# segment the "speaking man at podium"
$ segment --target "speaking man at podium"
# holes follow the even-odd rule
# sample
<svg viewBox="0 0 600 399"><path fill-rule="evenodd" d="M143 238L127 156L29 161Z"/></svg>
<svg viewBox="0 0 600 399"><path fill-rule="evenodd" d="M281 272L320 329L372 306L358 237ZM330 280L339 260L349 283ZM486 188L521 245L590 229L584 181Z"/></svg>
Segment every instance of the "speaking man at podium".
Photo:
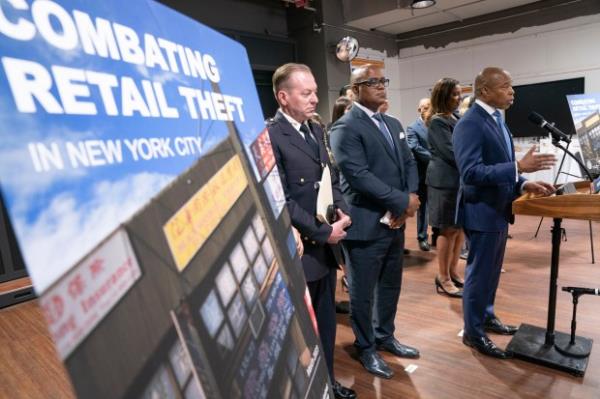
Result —
<svg viewBox="0 0 600 399"><path fill-rule="evenodd" d="M509 72L496 67L488 67L478 74L475 81L475 103L456 125L453 137L454 152L461 178L457 216L461 221L470 243L470 250L467 264L463 297L464 330L463 343L485 355L503 359L510 358L510 353L500 349L487 336L487 332L511 335L516 332L516 328L502 323L495 314L494 302L504 256L509 222L513 222L512 201L523 191L541 195L549 195L555 190L549 183L528 181L520 176L511 135L500 111L508 109L514 101L514 92Z"/></svg>

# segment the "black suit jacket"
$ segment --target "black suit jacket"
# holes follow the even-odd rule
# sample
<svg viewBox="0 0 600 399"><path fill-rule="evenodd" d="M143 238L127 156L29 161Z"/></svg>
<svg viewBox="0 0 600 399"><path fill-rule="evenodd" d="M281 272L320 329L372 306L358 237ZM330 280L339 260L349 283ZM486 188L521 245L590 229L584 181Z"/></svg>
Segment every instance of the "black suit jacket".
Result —
<svg viewBox="0 0 600 399"><path fill-rule="evenodd" d="M452 136L457 120L452 118L439 115L436 115L431 118L428 130L428 135L432 157L427 170L426 181L427 185L435 188L452 189L458 190L460 177L455 158L452 142Z"/></svg>
<svg viewBox="0 0 600 399"><path fill-rule="evenodd" d="M315 281L326 275L331 267L338 266L327 242L332 229L329 225L319 222L316 218L316 203L318 190L315 184L321 180L323 167L330 163L323 139L324 134L320 126L310 123L311 130L319 145L319 157L314 154L311 148L297 131L279 111L270 122L268 128L270 138L286 197L286 201L293 225L302 235L305 251L301 259L307 281ZM341 193L336 173L332 173L332 185L334 202L344 213L348 213L348 208ZM330 172L334 169L330 166Z"/></svg>
<svg viewBox="0 0 600 399"><path fill-rule="evenodd" d="M342 190L349 205L352 224L348 230L346 239L355 240L372 240L400 233L400 230L392 230L378 221L388 210L394 215L402 215L406 209L409 201L409 194L418 191L418 178L417 167L411 151L406 142L406 137L401 124L397 119L384 114L384 121L394 140L393 150L378 128L365 112L356 105L333 125L330 135L332 150L342 176Z"/></svg>

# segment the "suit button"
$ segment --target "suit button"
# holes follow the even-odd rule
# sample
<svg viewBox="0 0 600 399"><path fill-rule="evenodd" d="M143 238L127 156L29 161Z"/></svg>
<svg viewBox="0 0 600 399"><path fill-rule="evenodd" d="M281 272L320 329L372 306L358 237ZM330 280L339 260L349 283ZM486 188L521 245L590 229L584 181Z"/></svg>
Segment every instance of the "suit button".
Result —
<svg viewBox="0 0 600 399"><path fill-rule="evenodd" d="M312 241L311 242L312 245L316 245L316 243L314 240Z"/></svg>
<svg viewBox="0 0 600 399"><path fill-rule="evenodd" d="M306 241L310 240L307 238L309 237L307 237L302 238Z"/></svg>
<svg viewBox="0 0 600 399"><path fill-rule="evenodd" d="M300 178L300 183L304 183L305 179L304 178Z"/></svg>

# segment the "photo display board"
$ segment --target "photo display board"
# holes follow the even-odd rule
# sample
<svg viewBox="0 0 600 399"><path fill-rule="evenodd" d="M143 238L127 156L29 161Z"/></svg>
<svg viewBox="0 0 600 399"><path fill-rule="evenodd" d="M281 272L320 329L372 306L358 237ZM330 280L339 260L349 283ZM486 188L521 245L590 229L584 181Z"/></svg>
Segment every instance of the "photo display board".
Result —
<svg viewBox="0 0 600 399"><path fill-rule="evenodd" d="M584 163L595 175L600 174L600 93L590 93L592 94L570 95L567 98L582 153Z"/></svg>
<svg viewBox="0 0 600 399"><path fill-rule="evenodd" d="M0 189L20 247L57 349L79 398L151 398L332 397L326 367L308 308L306 288L285 205L285 199L245 49L240 44L160 4L150 0L114 1L0 1Z"/></svg>

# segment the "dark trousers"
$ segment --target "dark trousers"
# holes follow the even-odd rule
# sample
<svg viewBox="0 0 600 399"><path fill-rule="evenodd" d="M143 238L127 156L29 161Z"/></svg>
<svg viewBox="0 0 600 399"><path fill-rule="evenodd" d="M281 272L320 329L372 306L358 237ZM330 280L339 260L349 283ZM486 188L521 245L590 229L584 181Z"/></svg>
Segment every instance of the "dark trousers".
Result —
<svg viewBox="0 0 600 399"><path fill-rule="evenodd" d="M348 240L344 241L344 249L349 260L348 264L350 293L350 318L355 337L355 345L360 352L372 352L376 350L376 345L394 337L396 311L401 288L404 239L404 231L400 234L372 241L364 241Z"/></svg>
<svg viewBox="0 0 600 399"><path fill-rule="evenodd" d="M464 333L472 337L480 337L485 335L483 325L485 320L495 317L494 308L495 296L499 281L505 250L508 228L500 232L483 232L465 229L470 245L465 276L465 281L463 297Z"/></svg>
<svg viewBox="0 0 600 399"><path fill-rule="evenodd" d="M329 274L318 280L307 282L310 295L318 326L319 333L326 363L331 381L334 382L334 353L336 333L335 293L336 279L336 268L331 268Z"/></svg>
<svg viewBox="0 0 600 399"><path fill-rule="evenodd" d="M420 205L417 214L417 239L420 241L426 241L428 238L428 222L427 199L427 186L423 180L419 184L418 190L417 194L420 202Z"/></svg>

